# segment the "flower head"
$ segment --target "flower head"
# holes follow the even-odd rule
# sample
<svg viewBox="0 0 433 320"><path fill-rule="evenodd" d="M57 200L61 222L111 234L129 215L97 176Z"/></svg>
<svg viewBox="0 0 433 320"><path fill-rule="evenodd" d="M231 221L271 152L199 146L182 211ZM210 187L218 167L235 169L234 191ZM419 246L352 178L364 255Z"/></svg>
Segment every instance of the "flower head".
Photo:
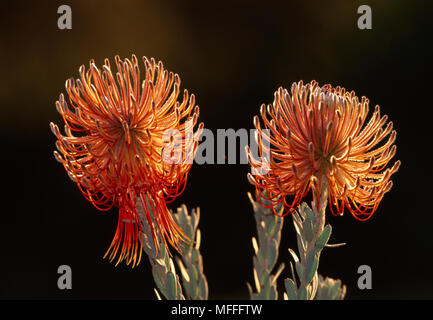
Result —
<svg viewBox="0 0 433 320"><path fill-rule="evenodd" d="M154 59L143 58L144 64L144 72L141 76L137 58L134 54L131 60L115 58L117 70L114 77L108 58L100 71L92 59L87 72L84 66L79 67L80 79L75 80L72 78L66 81L66 89L71 110L62 93L56 104L57 109L64 119L66 135L61 134L57 125L51 123L51 128L57 139L56 144L58 151L53 152L56 158L65 168L69 176L77 185L87 199L99 210L108 210L114 205L120 208L117 229L113 240L105 256L110 255L110 261L120 252L116 265L123 260L134 266L141 261L141 220L137 210L137 201L141 201L145 212L145 217L151 228L155 242L156 235L152 222L154 220L163 239L176 248L184 235L171 216L165 203L172 201L183 191L196 149L203 124L194 133L194 128L198 120L199 108L195 104L195 97L184 90L182 103L177 101L180 90L180 77L164 69L162 62L156 63ZM179 161L169 161L174 155L180 155ZM170 131L175 131L179 139L174 139ZM151 205L151 211L147 203L147 199Z"/></svg>
<svg viewBox="0 0 433 320"><path fill-rule="evenodd" d="M321 87L314 81L305 85L301 82L292 84L291 93L281 87L276 93L273 105L262 105L260 109L265 131L261 127L258 116L253 119L258 132L259 151L269 154L268 173L260 175L249 175L249 179L255 186L257 192L270 201L272 207L281 202L286 206L285 214L292 212L312 186L314 201L319 202L321 189L326 188L332 213L342 215L346 207L357 220L365 220L371 217L384 195L392 186L391 176L399 167L401 161L396 161L392 167L386 168L389 161L394 157L396 150L394 143L396 136L392 122L387 123L388 117L380 115L380 109L377 105L371 118L367 122L367 116L369 109L369 100L363 96L360 101L353 91L349 92L339 86L334 88L329 85ZM248 158L253 169L262 165L252 155L248 149ZM292 196L292 202L286 200L286 196Z"/></svg>

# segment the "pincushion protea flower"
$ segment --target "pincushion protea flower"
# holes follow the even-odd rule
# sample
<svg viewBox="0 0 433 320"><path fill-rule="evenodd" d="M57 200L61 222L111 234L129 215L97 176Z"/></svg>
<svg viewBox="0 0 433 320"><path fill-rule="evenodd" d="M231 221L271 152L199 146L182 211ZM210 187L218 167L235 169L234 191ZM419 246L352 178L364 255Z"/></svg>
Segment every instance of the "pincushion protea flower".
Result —
<svg viewBox="0 0 433 320"><path fill-rule="evenodd" d="M393 144L396 138L396 131L392 130L392 122L387 123L387 115L381 116L377 105L371 119L366 123L369 106L369 100L363 96L360 102L354 91L348 92L340 86L333 88L329 84L320 88L315 80L305 86L302 82L292 84L291 93L282 88L275 92L274 103L266 107L262 104L260 112L266 130L262 130L258 116L253 119L258 132L259 152L270 155L268 163L269 171L265 174L249 175L249 180L255 185L258 199L265 197L274 209L276 204L283 202L286 209L283 215L293 212L312 186L313 196L317 205L323 188L327 192L332 213L342 215L346 207L357 220L367 220L373 214L384 195L392 186L391 175L399 169L400 161L395 162L391 168L384 169L396 153L396 148ZM249 161L253 170L263 165L253 158L251 152L247 149ZM286 196L292 196L292 202L286 200Z"/></svg>
<svg viewBox="0 0 433 320"><path fill-rule="evenodd" d="M57 109L64 119L66 136L61 134L57 125L51 123L51 129L58 139L56 145L59 152L54 152L55 157L65 168L69 176L77 185L87 199L99 210L108 210L114 205L120 208L116 233L107 253L112 261L120 249L117 264L124 260L133 267L140 262L142 249L141 244L141 224L137 209L137 200L141 201L155 241L156 234L152 224L151 211L162 238L176 248L184 235L171 216L166 204L174 199L183 191L196 149L203 124L194 133L194 128L198 119L199 109L195 104L195 97L184 90L182 103L178 102L180 79L178 75L164 69L162 62L156 63L154 59L143 58L145 69L142 82L137 58L133 55L131 60L115 58L117 71L114 78L108 58L100 71L92 59L88 71L82 65L79 70L81 80L70 79L66 81L66 87L72 111L68 106L62 93L56 104ZM173 139L172 130L177 134L178 139ZM177 161L172 160L177 155Z"/></svg>

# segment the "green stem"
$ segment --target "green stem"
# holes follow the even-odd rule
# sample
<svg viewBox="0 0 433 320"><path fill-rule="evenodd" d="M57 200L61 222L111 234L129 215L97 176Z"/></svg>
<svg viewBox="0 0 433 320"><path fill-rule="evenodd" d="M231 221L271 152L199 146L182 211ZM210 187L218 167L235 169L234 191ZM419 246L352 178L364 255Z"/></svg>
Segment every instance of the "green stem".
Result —
<svg viewBox="0 0 433 320"><path fill-rule="evenodd" d="M275 274L271 274L277 261L283 223L283 218L276 216L271 209L263 208L256 200L255 202L250 193L247 194L253 207L257 230L257 240L254 236L252 239L254 251L253 262L254 267L253 272L256 292L254 292L252 286L247 282L251 300L277 300L278 296L277 287L277 280L285 265L281 264ZM278 210L283 208L276 208Z"/></svg>
<svg viewBox="0 0 433 320"><path fill-rule="evenodd" d="M293 250L289 249L295 262L295 268L299 281L298 285L292 264L292 279L285 279L286 293L285 298L290 299L309 300L315 298L319 284L317 269L321 252L329 239L331 231L332 230L330 225L325 226L325 213L326 209L328 192L327 190L326 179L321 179L322 182L319 190L315 189L316 191L313 196L312 209L304 203L300 205L297 211L293 213L293 220L297 235L299 258Z"/></svg>
<svg viewBox="0 0 433 320"><path fill-rule="evenodd" d="M328 193L328 187L324 176L321 180L320 190L315 184L311 209L307 204L302 203L293 215L293 220L297 235L299 258L293 250L289 249L295 262L296 273L299 280L299 284L297 283L294 269L291 262L292 278L285 279L285 284L286 292L284 298L292 300L304 300L321 299L332 300L343 299L347 288L342 284L340 280L336 280L319 276L317 271L321 252L328 242L332 229L329 224L325 226L325 217Z"/></svg>
<svg viewBox="0 0 433 320"><path fill-rule="evenodd" d="M152 267L152 272L155 283L158 289L154 289L158 299L161 299L159 292L168 300L185 300L179 280L179 278L176 272L171 255L162 239L155 222L152 210L153 205L148 204L148 206L155 232L158 244L158 249L155 245L150 227L145 217L145 214L141 202L137 201L137 209L142 221L141 220L142 228L142 244L144 252L148 255L149 260ZM148 201L153 201L150 199L145 199Z"/></svg>
<svg viewBox="0 0 433 320"><path fill-rule="evenodd" d="M328 187L327 183L326 176L324 176L318 181L321 181L321 185L320 187L319 194L314 194L314 198L312 202L312 207L315 218L315 225L317 229L317 236L319 236L323 230L325 223L326 212L328 193ZM318 204L316 207L317 201L318 198Z"/></svg>
<svg viewBox="0 0 433 320"><path fill-rule="evenodd" d="M200 216L200 211L198 207L196 210L192 209L190 215L185 205L182 205L173 216L176 222L189 239L193 240L193 242L187 242L182 245L180 249L180 257L176 257L176 261L181 272L183 286L186 297L190 300L208 300L208 286L206 278L203 271L203 259L200 253L201 233L198 227Z"/></svg>

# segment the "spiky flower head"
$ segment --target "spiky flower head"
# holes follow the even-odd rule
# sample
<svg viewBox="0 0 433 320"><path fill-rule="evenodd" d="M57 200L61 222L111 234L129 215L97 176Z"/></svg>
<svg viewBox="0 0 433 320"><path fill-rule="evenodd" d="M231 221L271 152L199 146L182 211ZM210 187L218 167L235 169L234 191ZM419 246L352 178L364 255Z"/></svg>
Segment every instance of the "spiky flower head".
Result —
<svg viewBox="0 0 433 320"><path fill-rule="evenodd" d="M149 223L155 240L156 234L151 221L154 220L163 239L176 247L184 237L182 232L173 220L166 204L174 199L183 191L198 143L198 138L203 127L203 123L194 131L198 119L199 109L195 104L195 97L184 90L182 103L177 101L180 90L180 77L164 69L162 62L156 62L143 56L144 72L141 76L137 58L134 54L131 60L115 57L117 71L114 76L108 58L100 71L92 59L87 72L84 66L79 67L80 79L75 80L71 78L65 82L70 108L63 94L56 103L57 109L64 119L66 136L61 134L57 125L51 123L51 129L57 138L55 156L88 200L99 210L109 210L113 205L120 207L117 228L114 238L106 254L113 260L120 249L117 264L124 260L133 266L140 262L142 249L141 240L141 220L137 211L137 201L141 201L147 217L140 217Z"/></svg>
<svg viewBox="0 0 433 320"><path fill-rule="evenodd" d="M338 86L334 88L329 84L321 87L314 81L305 85L301 82L292 84L291 93L280 87L275 93L273 105L262 105L260 111L264 126L263 131L258 116L253 119L257 132L260 154L269 154L268 169L266 174L249 175L249 180L255 185L258 196L270 200L272 208L282 201L286 209L284 215L293 212L312 186L314 199L318 203L323 187L327 188L331 210L336 215L343 215L345 206L357 220L367 220L374 213L383 197L392 187L391 175L399 169L400 161L396 161L392 167L385 168L396 152L396 131L386 115L381 116L379 106L376 106L371 118L367 121L369 101L366 97L358 98L353 91L349 92ZM264 164L254 158L248 148L248 156L252 169L258 168ZM291 196L292 200L287 202L287 196Z"/></svg>

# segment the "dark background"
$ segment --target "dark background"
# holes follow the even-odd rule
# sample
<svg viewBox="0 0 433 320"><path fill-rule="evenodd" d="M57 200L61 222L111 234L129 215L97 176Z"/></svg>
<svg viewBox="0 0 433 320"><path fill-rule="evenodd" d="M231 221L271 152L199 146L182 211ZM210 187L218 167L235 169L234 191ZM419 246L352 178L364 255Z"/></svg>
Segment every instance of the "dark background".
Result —
<svg viewBox="0 0 433 320"><path fill-rule="evenodd" d="M78 67L93 58L100 67L104 58L139 56L154 57L181 77L183 87L196 94L201 109L200 118L207 128L252 128L252 119L262 103L271 103L274 91L280 86L290 88L292 82L300 80L340 85L370 99L372 110L377 103L394 123L397 133L397 159L401 159L403 165L394 176L394 187L384 198L373 218L366 222L358 222L348 214L342 217L327 216L334 229L331 242L348 242L347 247L324 250L318 271L324 275L341 279L348 286L347 299L433 299L432 261L431 162L431 105L432 1L383 1L286 1L282 2L220 1L116 1L21 2L2 6L0 20L1 65L0 94L1 171L2 199L0 230L0 299L153 299L153 281L147 259L135 270L123 265L117 267L102 258L114 235L117 218L117 212L101 213L85 200L52 155L55 139L49 128L50 121L63 125L54 105L68 77L78 77ZM201 206L202 253L212 299L248 299L246 282L253 282L251 237L255 234L254 218L246 193L253 190L246 180L248 165L193 165L185 192L171 208L186 203L189 208ZM284 227L280 261L289 262L287 248L297 246L290 217ZM373 289L361 291L357 287L357 267L363 264L371 266L373 273ZM357 29L357 7L363 4L371 5L373 15L373 30ZM57 289L57 267L63 263L72 267L73 290ZM72 6L72 30L59 30L57 9L62 3ZM280 279L290 275L286 269Z"/></svg>

